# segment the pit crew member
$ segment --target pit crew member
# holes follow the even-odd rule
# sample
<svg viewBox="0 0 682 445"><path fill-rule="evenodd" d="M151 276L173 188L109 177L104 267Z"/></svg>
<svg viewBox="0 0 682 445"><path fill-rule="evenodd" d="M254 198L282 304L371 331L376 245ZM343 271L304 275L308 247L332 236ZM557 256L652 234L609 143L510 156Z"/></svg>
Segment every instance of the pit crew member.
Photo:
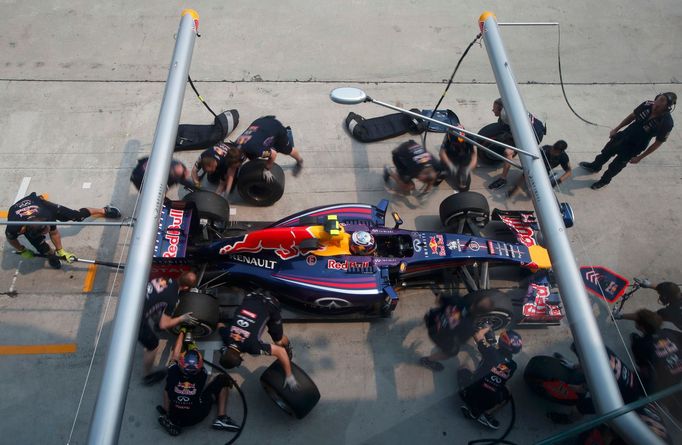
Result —
<svg viewBox="0 0 682 445"><path fill-rule="evenodd" d="M416 188L413 179L417 179L426 185L422 192L424 194L428 193L442 179L439 175L440 167L431 153L414 140L410 140L401 144L392 151L392 158L395 168L394 172L388 165L384 166L383 180L386 184L391 177L398 187L398 191L404 194L408 194Z"/></svg>
<svg viewBox="0 0 682 445"><path fill-rule="evenodd" d="M247 353L254 355L273 355L280 361L285 374L284 387L293 390L298 390L298 384L292 372L291 359L292 351L288 337L284 335L283 331L280 305L277 299L262 292L256 291L247 294L242 303L235 312L234 318L228 326L222 321L218 323L218 331L224 344L220 361L221 365L228 370L240 365L242 361L241 353ZM261 336L266 327L271 338L274 343L267 343L261 340Z"/></svg>
<svg viewBox="0 0 682 445"><path fill-rule="evenodd" d="M491 298L483 298L470 307L466 306L460 297L441 294L437 298L438 307L430 309L424 316L429 338L434 342L436 349L431 355L420 358L420 364L436 372L441 372L445 368L440 361L456 356L459 351L461 344L465 343L476 331L473 321L475 316L488 312L494 307Z"/></svg>
<svg viewBox="0 0 682 445"><path fill-rule="evenodd" d="M8 221L82 221L89 217L103 217L113 219L119 219L122 213L114 206L106 206L102 208L83 208L75 210L48 201L34 192L18 201L8 209ZM58 270L61 266L60 257L70 263L76 260L76 256L63 248L60 232L56 225L7 225L5 232L6 237L10 245L25 259L32 259L36 255L32 250L27 248L19 242L19 237L23 235L39 254L47 257L49 265ZM44 236L49 233L54 250L47 243Z"/></svg>
<svg viewBox="0 0 682 445"><path fill-rule="evenodd" d="M172 158L167 183L167 189L175 185L180 184L186 186L191 186L193 185L189 178L190 172L183 163ZM148 164L149 157L140 158L136 166L131 173L130 180L139 192L141 188Z"/></svg>
<svg viewBox="0 0 682 445"><path fill-rule="evenodd" d="M215 193L220 194L231 191L237 171L245 158L241 152L233 143L220 143L202 152L196 161L192 169L191 175L195 188L200 188L202 179L205 176L208 182L217 186Z"/></svg>
<svg viewBox="0 0 682 445"><path fill-rule="evenodd" d="M541 149L541 155L545 165L552 186L556 187L572 176L572 170L569 157L566 153L567 143L563 140L559 140L552 145L544 145ZM522 175L518 180L512 189L508 191L507 196L512 197L518 190L520 185L526 176ZM564 172L560 177L553 169L560 165Z"/></svg>
<svg viewBox="0 0 682 445"><path fill-rule="evenodd" d="M237 138L236 143L237 147L251 160L259 158L267 158L266 169L264 173L264 178L269 182L275 179L270 172L278 153L289 155L297 161L293 171L293 176L298 176L303 168L303 159L298 151L290 140L287 128L278 120L273 116L266 116L258 119L251 123L249 127Z"/></svg>
<svg viewBox="0 0 682 445"><path fill-rule="evenodd" d="M183 337L179 336L176 342L174 358L168 368L166 382L163 394L163 413L157 420L172 437L180 434L183 427L195 425L207 417L214 402L217 403L217 416L211 426L215 429L231 431L237 431L241 428L226 414L229 390L232 386L230 379L224 373L219 373L209 380L207 372L203 365L203 358L199 350L193 349L179 353L182 346Z"/></svg>
<svg viewBox="0 0 682 445"><path fill-rule="evenodd" d="M498 117L498 123L505 125L508 130L504 132L502 136L498 137L499 141L511 145L515 145L509 126L509 118L503 105L502 98L497 98L493 104L493 114ZM538 119L532 114L528 112L528 117L539 145L546 133L546 128L543 122ZM494 190L501 188L507 183L507 176L511 165L506 162L503 165L503 169L500 177L491 183L487 188ZM510 160L517 155L516 151L509 149L504 149L504 157Z"/></svg>
<svg viewBox="0 0 682 445"><path fill-rule="evenodd" d="M521 351L522 345L522 337L514 331L509 330L501 332L496 346L494 335L486 336L491 327L487 326L478 330L474 335L477 347L481 355L481 361L474 372L466 368L461 368L458 372L458 377L460 390L459 395L464 403L461 407L463 414L467 417L493 429L499 428L499 422L492 414L502 407L511 399L511 395L506 385L517 369L517 365L511 356Z"/></svg>
<svg viewBox="0 0 682 445"><path fill-rule="evenodd" d="M467 186L467 180L477 165L477 148L463 138L463 134L453 129L449 128L444 138L440 148L439 156L442 166L448 170L452 178L456 179L458 188L464 190Z"/></svg>
<svg viewBox="0 0 682 445"><path fill-rule="evenodd" d="M189 312L176 317L172 317L178 301L179 292L188 291L197 284L197 275L193 272L189 271L181 274L177 279L163 277L155 278L148 283L142 318L137 341L143 346L143 384L150 385L162 380L166 375L166 369L151 371L159 344L159 339L156 331L170 329L181 324L192 324L198 322Z"/></svg>
<svg viewBox="0 0 682 445"><path fill-rule="evenodd" d="M609 136L610 140L592 162L581 162L580 166L592 173L599 172L603 166L610 158L615 157L599 180L591 185L592 190L600 189L610 183L612 179L630 163L636 164L659 148L667 139L674 125L671 113L676 104L677 94L670 92L657 95L653 101L646 101L641 104L631 113L615 128L610 131ZM653 136L656 138L655 142L646 148Z"/></svg>
<svg viewBox="0 0 682 445"><path fill-rule="evenodd" d="M659 297L659 301L664 307L656 311L656 312L662 319L675 325L678 329L682 330L682 293L679 286L675 283L671 282L662 282L656 285L650 285L647 280L647 284L640 287L653 288L657 291ZM624 319L634 321L637 319L636 313L627 313L623 314L617 314L613 317L617 319Z"/></svg>

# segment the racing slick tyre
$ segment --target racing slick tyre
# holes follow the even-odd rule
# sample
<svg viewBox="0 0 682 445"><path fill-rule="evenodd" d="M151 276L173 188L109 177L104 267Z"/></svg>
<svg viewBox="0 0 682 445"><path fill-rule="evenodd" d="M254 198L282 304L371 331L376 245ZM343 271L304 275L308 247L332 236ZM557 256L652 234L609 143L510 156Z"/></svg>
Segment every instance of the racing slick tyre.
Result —
<svg viewBox="0 0 682 445"><path fill-rule="evenodd" d="M229 203L221 196L213 192L199 190L188 194L182 199L185 201L193 202L195 205L200 218L207 219L213 222L224 223L229 221Z"/></svg>
<svg viewBox="0 0 682 445"><path fill-rule="evenodd" d="M536 394L547 400L564 405L572 406L577 404L579 400L578 394L567 385L584 384L584 379L580 378L579 372L570 369L563 365L560 360L554 357L546 356L535 356L530 359L524 371L524 379L529 388Z"/></svg>
<svg viewBox="0 0 682 445"><path fill-rule="evenodd" d="M484 196L476 192L461 192L450 196L441 202L439 211L441 222L448 232L452 231L459 232L461 221L468 218L475 225L482 228L487 224L490 218L489 204ZM463 224L464 231L469 230L468 224Z"/></svg>
<svg viewBox="0 0 682 445"><path fill-rule="evenodd" d="M261 385L267 394L277 406L287 413L299 419L303 418L313 409L320 399L320 393L317 387L311 378L300 368L295 363L291 362L292 372L298 383L299 387L296 392L284 387L285 374L280 362L277 360L263 372L260 378Z"/></svg>
<svg viewBox="0 0 682 445"><path fill-rule="evenodd" d="M219 305L216 298L208 294L193 292L182 292L179 297L178 303L174 312L173 317L177 317L189 312L198 320L198 324L193 326L186 326L191 332L194 338L206 337L215 331L219 318ZM172 331L177 334L181 326L176 326Z"/></svg>
<svg viewBox="0 0 682 445"><path fill-rule="evenodd" d="M247 203L257 206L271 206L283 196L285 185L285 176L281 167L276 163L271 167L271 172L275 180L269 183L263 178L263 172L265 168L266 161L261 159L247 162L240 168L237 179L237 188L240 195Z"/></svg>
<svg viewBox="0 0 682 445"><path fill-rule="evenodd" d="M482 324L489 324L494 331L505 329L511 326L513 322L513 303L510 297L497 290L490 289L486 290L480 290L472 292L465 296L465 300L469 307L476 304L486 297L492 299L492 309L485 313L475 317L473 321L475 325Z"/></svg>
<svg viewBox="0 0 682 445"><path fill-rule="evenodd" d="M485 126L479 130L478 134L494 140L499 140L501 135L509 131L506 125L495 122ZM479 158L485 163L492 165L496 165L502 163L502 160L492 155L485 150L479 148L478 152L482 155ZM486 141L480 140L481 144L498 154L503 156L504 148L497 145L494 145ZM507 143L510 141L501 141Z"/></svg>

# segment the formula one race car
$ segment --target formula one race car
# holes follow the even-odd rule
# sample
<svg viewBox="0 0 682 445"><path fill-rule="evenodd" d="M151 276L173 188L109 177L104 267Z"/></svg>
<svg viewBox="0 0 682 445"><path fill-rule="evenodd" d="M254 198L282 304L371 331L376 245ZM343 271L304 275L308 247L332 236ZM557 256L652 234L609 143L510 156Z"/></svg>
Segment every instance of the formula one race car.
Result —
<svg viewBox="0 0 682 445"><path fill-rule="evenodd" d="M203 306L217 304L211 299L234 300L236 289L270 291L289 309L329 320L351 314L357 317L388 316L396 307L401 289L416 287L436 287L442 292L464 287L470 292L489 289L491 268L507 265L531 274L526 294L518 300L519 314L515 316L511 298L500 292L490 290L495 307L487 316L488 322L498 329L509 324L513 317L520 323L539 324L556 324L562 317L559 299L551 290L548 271L551 266L547 251L539 244L537 223L532 211L490 211L486 199L478 193L466 192L450 196L441 203L440 216L445 230L437 232L400 229L402 221L397 213L393 213L394 226L386 226L385 219L389 203L384 199L376 206L364 204L335 204L302 211L273 223L228 223L229 206L225 200L211 192L193 192L182 201L170 201L164 206L158 230L152 276L172 276L190 268L200 270L200 288L204 296L182 299L177 311L204 314ZM373 240L373 247L364 251L356 250L355 238L368 236ZM570 207L562 204L567 227L573 223ZM209 332L215 320L207 320L206 328ZM215 319L214 309L204 317Z"/></svg>

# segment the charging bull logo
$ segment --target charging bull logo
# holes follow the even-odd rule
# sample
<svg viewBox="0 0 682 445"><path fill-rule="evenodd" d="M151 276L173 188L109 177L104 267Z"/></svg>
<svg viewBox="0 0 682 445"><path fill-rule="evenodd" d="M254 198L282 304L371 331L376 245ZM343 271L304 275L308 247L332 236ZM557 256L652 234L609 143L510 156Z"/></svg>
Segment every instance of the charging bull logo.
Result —
<svg viewBox="0 0 682 445"><path fill-rule="evenodd" d="M263 250L274 250L274 252L280 259L287 260L299 256L301 252L298 246L303 241L314 237L306 228L298 227L292 228L275 228L262 230L245 235L242 240L231 244L227 244L218 251L222 255L245 252L252 253L257 253Z"/></svg>

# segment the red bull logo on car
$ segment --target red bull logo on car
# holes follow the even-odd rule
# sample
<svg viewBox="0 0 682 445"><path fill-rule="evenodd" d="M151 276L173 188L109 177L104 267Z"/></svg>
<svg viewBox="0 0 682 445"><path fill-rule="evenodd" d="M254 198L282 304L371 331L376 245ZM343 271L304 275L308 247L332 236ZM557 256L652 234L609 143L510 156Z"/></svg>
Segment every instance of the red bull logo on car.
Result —
<svg viewBox="0 0 682 445"><path fill-rule="evenodd" d="M276 228L266 229L256 232L247 234L239 241L220 247L219 254L224 255L243 252L254 253L260 252L263 250L273 250L276 255L283 260L295 258L301 254L300 250L298 247L302 241L313 238L313 234L305 227L293 227L289 228Z"/></svg>

